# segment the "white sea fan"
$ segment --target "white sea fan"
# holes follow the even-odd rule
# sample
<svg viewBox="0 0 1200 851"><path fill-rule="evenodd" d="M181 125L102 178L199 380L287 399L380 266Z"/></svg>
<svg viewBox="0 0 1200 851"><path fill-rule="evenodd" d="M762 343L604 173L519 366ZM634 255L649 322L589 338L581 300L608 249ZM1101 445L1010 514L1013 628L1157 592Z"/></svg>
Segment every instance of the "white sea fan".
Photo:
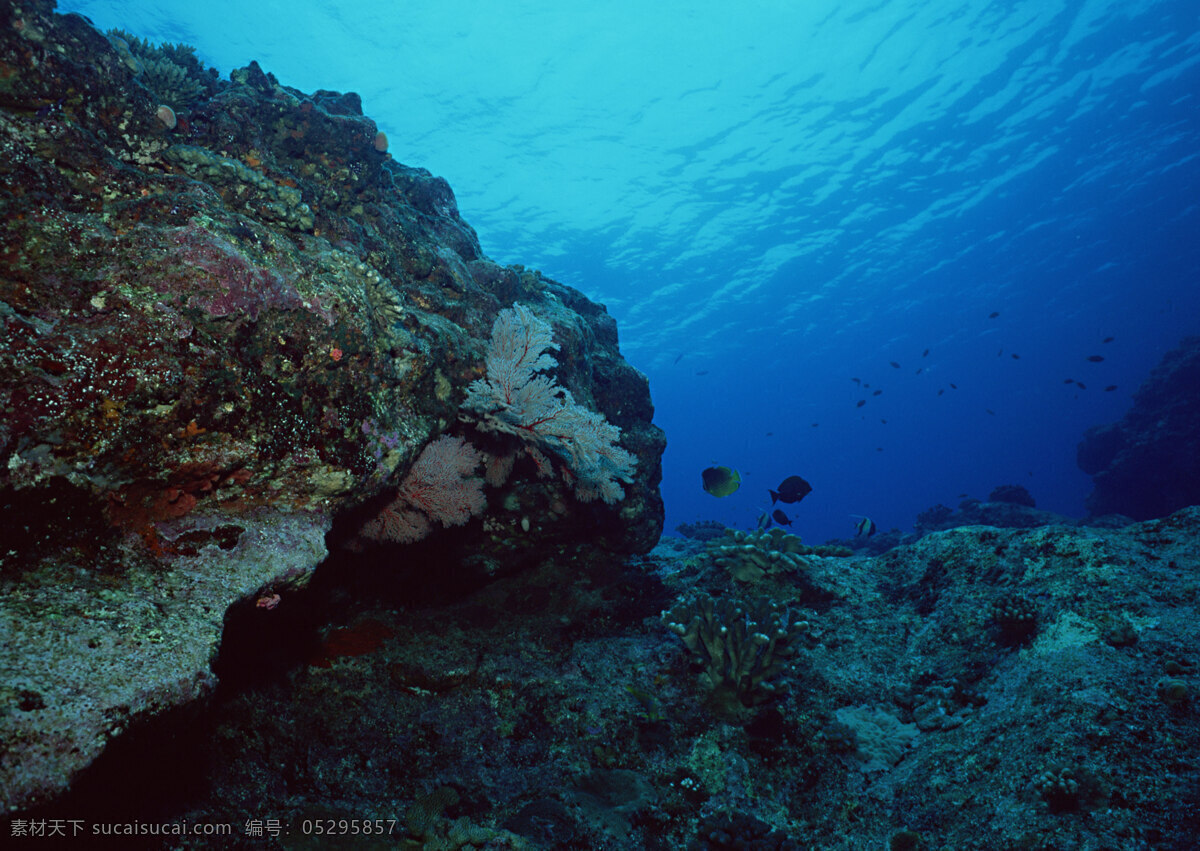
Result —
<svg viewBox="0 0 1200 851"><path fill-rule="evenodd" d="M493 326L486 376L469 384L463 407L476 415L479 428L513 434L560 457L574 475L576 495L583 501L599 498L612 505L625 497L620 482L631 482L637 458L618 445L620 429L595 412L576 404L569 392L544 373L558 365L549 351L559 349L552 339L552 326L519 303L500 312Z"/></svg>

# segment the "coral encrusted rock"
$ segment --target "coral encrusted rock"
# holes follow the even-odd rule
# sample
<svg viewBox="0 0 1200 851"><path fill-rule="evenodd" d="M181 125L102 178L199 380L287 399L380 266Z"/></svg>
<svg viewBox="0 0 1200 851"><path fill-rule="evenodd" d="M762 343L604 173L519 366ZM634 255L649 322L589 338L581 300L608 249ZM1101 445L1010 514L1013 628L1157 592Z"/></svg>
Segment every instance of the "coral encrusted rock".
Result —
<svg viewBox="0 0 1200 851"><path fill-rule="evenodd" d="M1132 407L1119 422L1089 428L1077 449L1077 466L1093 478L1094 487L1085 504L1091 514L1097 516L1118 514L1141 521L1165 516L1189 505L1200 504L1200 337L1190 337L1166 354L1134 396Z"/></svg>
<svg viewBox="0 0 1200 851"><path fill-rule="evenodd" d="M0 454L0 801L7 810L34 805L56 794L114 738L140 721L213 691L212 663L231 606L283 610L330 549L340 548L391 500L422 450L444 435L467 442L506 471L488 478L485 510L451 535L439 526L440 556L486 577L510 565L563 557L584 547L619 555L649 551L661 533L660 458L666 441L655 426L646 378L619 355L615 320L580 293L519 266L502 266L487 259L445 181L392 159L356 95L290 89L253 63L224 82L174 47L171 88L188 93L167 103L146 59L151 47L97 31L82 15L57 15L50 0L8 1L0 9ZM581 408L620 430L619 447L635 458L620 501L582 503L560 465L538 464L460 414L467 386L484 375L489 334L498 315L518 300L550 327L559 355L553 378Z"/></svg>

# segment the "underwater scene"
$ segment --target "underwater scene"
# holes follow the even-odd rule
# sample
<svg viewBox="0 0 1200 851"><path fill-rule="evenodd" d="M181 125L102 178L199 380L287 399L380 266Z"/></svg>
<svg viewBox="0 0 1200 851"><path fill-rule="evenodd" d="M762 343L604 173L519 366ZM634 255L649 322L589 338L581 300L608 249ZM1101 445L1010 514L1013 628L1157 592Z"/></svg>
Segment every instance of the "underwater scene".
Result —
<svg viewBox="0 0 1200 851"><path fill-rule="evenodd" d="M0 843L9 848L236 849L825 849L841 851L1182 851L1200 847L1200 6L1192 0L747 0L743 2L186 2L0 0Z"/></svg>

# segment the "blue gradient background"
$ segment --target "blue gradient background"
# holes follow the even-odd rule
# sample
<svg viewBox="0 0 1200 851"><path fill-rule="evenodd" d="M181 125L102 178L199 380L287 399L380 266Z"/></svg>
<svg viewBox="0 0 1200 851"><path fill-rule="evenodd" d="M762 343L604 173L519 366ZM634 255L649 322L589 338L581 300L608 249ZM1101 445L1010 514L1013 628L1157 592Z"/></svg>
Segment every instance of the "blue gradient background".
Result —
<svg viewBox="0 0 1200 851"><path fill-rule="evenodd" d="M790 2L271 2L95 2L59 6L153 41L187 42L224 75L254 58L287 86L358 91L400 160L447 178L489 257L534 267L606 304L620 324L623 354L649 376L659 423L669 435L663 482L669 525L710 517L746 527L769 502L765 490L793 472L808 478L815 491L793 510L796 531L811 542L852 533L852 513L907 530L919 510L1010 482L1028 487L1043 508L1079 517L1091 482L1075 467L1075 446L1088 426L1120 418L1138 384L1181 336L1200 332L1200 6L1195 0L1060 2L794 0ZM700 470L715 462L741 470L740 492L719 501L700 490ZM853 376L885 392L876 397L852 383Z"/></svg>

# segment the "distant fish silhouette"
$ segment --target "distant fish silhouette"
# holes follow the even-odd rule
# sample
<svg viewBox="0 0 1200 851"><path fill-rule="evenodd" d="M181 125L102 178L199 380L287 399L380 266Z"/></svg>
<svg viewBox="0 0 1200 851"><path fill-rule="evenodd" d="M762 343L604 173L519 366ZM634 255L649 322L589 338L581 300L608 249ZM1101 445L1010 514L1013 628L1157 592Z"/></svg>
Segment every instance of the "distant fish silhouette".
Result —
<svg viewBox="0 0 1200 851"><path fill-rule="evenodd" d="M891 366L898 369L900 368L900 364L898 362L894 361L889 361L890 366Z"/></svg>
<svg viewBox="0 0 1200 851"><path fill-rule="evenodd" d="M814 428L819 427L819 423L815 422L810 425Z"/></svg>
<svg viewBox="0 0 1200 851"><path fill-rule="evenodd" d="M1090 362L1098 363L1103 361L1105 357L1098 355L1090 355L1085 359Z"/></svg>
<svg viewBox="0 0 1200 851"><path fill-rule="evenodd" d="M923 351L922 356L923 358L928 356L931 350L927 348Z"/></svg>
<svg viewBox="0 0 1200 851"><path fill-rule="evenodd" d="M790 504L801 501L812 489L811 485L800 476L794 475L784 479L776 490L768 489L773 504L780 501Z"/></svg>
<svg viewBox="0 0 1200 851"><path fill-rule="evenodd" d="M991 319L997 318L1000 314L998 311L993 311L993 312L989 314L988 318Z"/></svg>
<svg viewBox="0 0 1200 851"><path fill-rule="evenodd" d="M945 391L944 388L940 388L937 393L938 397L939 396L943 395Z"/></svg>
<svg viewBox="0 0 1200 851"><path fill-rule="evenodd" d="M873 396L877 396L882 394L882 389L875 389L872 394Z"/></svg>
<svg viewBox="0 0 1200 851"><path fill-rule="evenodd" d="M792 525L792 520L780 509L776 508L771 514L771 519L776 523L782 526L787 526Z"/></svg>
<svg viewBox="0 0 1200 851"><path fill-rule="evenodd" d="M861 385L861 381L858 377L853 377L851 380L855 383Z"/></svg>
<svg viewBox="0 0 1200 851"><path fill-rule="evenodd" d="M995 412L991 409L985 409L986 413L990 415L995 415Z"/></svg>
<svg viewBox="0 0 1200 851"><path fill-rule="evenodd" d="M696 377L697 376L704 376L708 374L708 370L700 370L695 372Z"/></svg>
<svg viewBox="0 0 1200 851"><path fill-rule="evenodd" d="M1020 355L1015 353L1011 353L1011 358L1015 360L1019 360L1020 359Z"/></svg>
<svg viewBox="0 0 1200 851"><path fill-rule="evenodd" d="M888 422L888 420L884 419L881 418L880 421L881 423L886 425Z"/></svg>
<svg viewBox="0 0 1200 851"><path fill-rule="evenodd" d="M674 360L672 365L678 364L684 355L683 353L680 353Z"/></svg>
<svg viewBox="0 0 1200 851"><path fill-rule="evenodd" d="M1118 389L1118 385L1109 385L1104 388L1105 392L1109 392L1114 391Z"/></svg>
<svg viewBox="0 0 1200 851"><path fill-rule="evenodd" d="M866 404L866 400L865 399L861 399L856 403L856 407L860 408Z"/></svg>
<svg viewBox="0 0 1200 851"><path fill-rule="evenodd" d="M1068 379L1064 379L1063 383L1066 384L1070 384L1074 383L1074 379L1072 378L1066 378Z"/></svg>
<svg viewBox="0 0 1200 851"><path fill-rule="evenodd" d="M1101 342L1105 344L1109 343L1115 340L1115 336L1109 336L1104 338Z"/></svg>
<svg viewBox="0 0 1200 851"><path fill-rule="evenodd" d="M1074 381L1075 385L1081 389L1085 389L1086 391L1086 385L1083 383L1078 381Z"/></svg>
<svg viewBox="0 0 1200 851"><path fill-rule="evenodd" d="M921 367L916 369L915 374L921 374L923 370L923 367Z"/></svg>
<svg viewBox="0 0 1200 851"><path fill-rule="evenodd" d="M957 385L953 383L949 383L949 387L952 389L956 390L958 389Z"/></svg>

